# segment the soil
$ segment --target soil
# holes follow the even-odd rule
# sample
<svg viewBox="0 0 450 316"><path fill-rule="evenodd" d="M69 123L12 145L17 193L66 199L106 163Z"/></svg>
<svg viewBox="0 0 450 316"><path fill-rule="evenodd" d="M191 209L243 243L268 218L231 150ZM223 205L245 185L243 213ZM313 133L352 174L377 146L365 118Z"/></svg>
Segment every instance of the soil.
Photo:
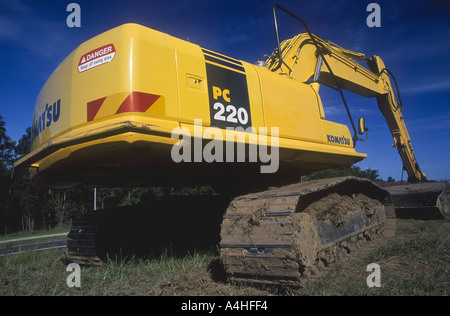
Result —
<svg viewBox="0 0 450 316"><path fill-rule="evenodd" d="M215 281L210 273L206 272L199 273L196 273L177 276L173 278L160 280L150 291L149 295L168 296L270 296L274 295L273 293L252 287L241 285L234 285L220 281Z"/></svg>
<svg viewBox="0 0 450 316"><path fill-rule="evenodd" d="M349 196L342 196L336 193L332 193L326 197L319 200L310 205L304 212L314 214L315 218L323 221L330 220L333 226L337 227L343 224L347 219L347 214L350 212L361 212L367 215L371 215L375 214L377 208L382 207L381 203L375 200L369 198L361 194L356 194L351 197Z"/></svg>
<svg viewBox="0 0 450 316"><path fill-rule="evenodd" d="M211 262L208 268L208 271L197 273L193 273L176 276L172 278L166 278L162 279L151 289L149 294L153 296L272 296L274 292L272 288L272 292L263 290L263 289L243 284L233 284L227 281L223 267L218 259Z"/></svg>

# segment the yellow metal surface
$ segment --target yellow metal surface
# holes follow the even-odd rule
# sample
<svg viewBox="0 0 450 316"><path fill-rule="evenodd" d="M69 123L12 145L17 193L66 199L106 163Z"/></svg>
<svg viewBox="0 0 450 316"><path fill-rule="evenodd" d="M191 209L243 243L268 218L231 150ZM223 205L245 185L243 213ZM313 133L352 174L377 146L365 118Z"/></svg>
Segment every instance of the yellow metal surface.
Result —
<svg viewBox="0 0 450 316"><path fill-rule="evenodd" d="M263 100L265 123L267 127L276 126L280 128L279 134L281 138L288 138L318 142L322 142L323 138L322 129L322 124L319 113L319 107L316 96L311 88L305 84L301 84L286 77L280 76L274 76L274 74L265 68L257 69L261 84L261 92ZM301 101L298 99L301 95Z"/></svg>
<svg viewBox="0 0 450 316"><path fill-rule="evenodd" d="M402 113L402 106L396 101L392 85L385 71L386 69L383 61L377 56L373 56L370 61L370 64L373 70L380 73L380 83L384 92L384 93L377 96L377 100L378 106L384 117L394 140L394 145L397 149L402 160L405 168L408 174L408 181L415 182L425 181L427 177L420 168L414 154L414 150L412 144Z"/></svg>
<svg viewBox="0 0 450 316"><path fill-rule="evenodd" d="M179 116L178 109L178 96L175 52L168 35L134 24L127 24L97 36L81 45L56 69L43 88L36 102L33 123L34 132L33 151L59 134L78 127L87 121L87 103L106 97L106 101L99 111L98 118L114 115L116 110L129 94L134 91L164 96L164 99L153 114L157 115L163 113L166 120L177 120ZM79 73L78 66L85 55L107 45L114 45L115 51L114 59ZM60 99L60 115L59 120L47 126L49 121L40 122L39 118L45 111L46 105Z"/></svg>

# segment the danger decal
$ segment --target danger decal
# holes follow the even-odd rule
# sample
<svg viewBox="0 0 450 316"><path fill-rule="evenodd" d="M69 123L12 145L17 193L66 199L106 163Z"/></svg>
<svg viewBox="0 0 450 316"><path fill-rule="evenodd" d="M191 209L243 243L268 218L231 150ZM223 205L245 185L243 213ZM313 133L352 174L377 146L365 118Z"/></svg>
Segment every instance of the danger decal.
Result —
<svg viewBox="0 0 450 316"><path fill-rule="evenodd" d="M99 66L110 62L115 58L116 52L115 48L113 44L109 44L91 51L81 56L78 66L78 70L80 73Z"/></svg>

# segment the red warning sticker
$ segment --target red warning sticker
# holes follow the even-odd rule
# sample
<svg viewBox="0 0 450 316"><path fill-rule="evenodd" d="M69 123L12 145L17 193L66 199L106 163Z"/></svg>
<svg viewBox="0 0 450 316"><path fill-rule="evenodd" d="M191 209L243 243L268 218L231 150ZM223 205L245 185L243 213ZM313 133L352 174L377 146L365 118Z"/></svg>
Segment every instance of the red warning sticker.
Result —
<svg viewBox="0 0 450 316"><path fill-rule="evenodd" d="M80 73L112 61L114 59L116 52L115 48L113 44L109 44L96 49L89 52L83 55L80 59L78 66L78 70Z"/></svg>

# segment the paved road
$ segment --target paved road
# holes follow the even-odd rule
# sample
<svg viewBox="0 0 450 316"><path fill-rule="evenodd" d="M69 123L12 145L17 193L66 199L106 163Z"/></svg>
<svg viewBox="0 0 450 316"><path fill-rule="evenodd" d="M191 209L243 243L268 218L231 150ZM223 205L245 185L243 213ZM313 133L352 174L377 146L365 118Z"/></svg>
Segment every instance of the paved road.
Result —
<svg viewBox="0 0 450 316"><path fill-rule="evenodd" d="M35 251L41 251L51 249L63 250L67 248L67 242L66 237L68 233L59 233L57 234L44 235L38 236L12 239L0 241L0 257L11 254L15 254L23 252L30 249L35 249ZM8 246L7 244L19 242L26 242L32 240L43 239L47 239L44 241L38 241L31 243L22 243Z"/></svg>
<svg viewBox="0 0 450 316"><path fill-rule="evenodd" d="M20 241L24 241L36 239L50 238L53 237L67 236L68 232L63 233L53 234L35 236L31 237L27 237L21 238L12 239L4 240L0 241L0 244L10 243Z"/></svg>

